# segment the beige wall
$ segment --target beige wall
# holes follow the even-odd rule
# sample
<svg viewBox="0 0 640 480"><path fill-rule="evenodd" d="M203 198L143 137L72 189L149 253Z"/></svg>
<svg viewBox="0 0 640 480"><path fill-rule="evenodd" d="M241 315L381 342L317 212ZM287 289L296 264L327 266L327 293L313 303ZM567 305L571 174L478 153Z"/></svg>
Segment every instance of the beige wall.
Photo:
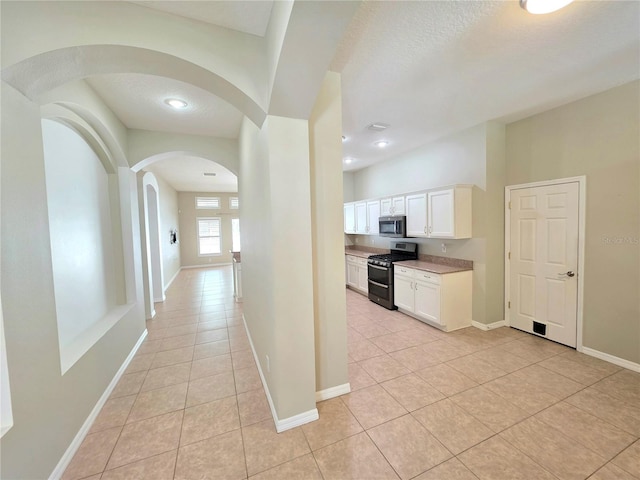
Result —
<svg viewBox="0 0 640 480"><path fill-rule="evenodd" d="M640 359L640 97L640 82L636 81L508 125L506 131L507 181L510 185L582 175L587 177L586 212L585 267L582 273L584 280L584 346L638 363Z"/></svg>
<svg viewBox="0 0 640 480"><path fill-rule="evenodd" d="M145 328L143 302L137 302L132 310L122 318L62 376L60 368L45 185L40 108L2 82L1 183L1 280L4 323L14 419L14 426L0 440L2 459L0 478L48 478ZM119 170L120 201L123 213L132 212L123 223L123 246L126 262L125 268L127 301L134 302L142 297L140 244L132 240L139 235L135 175Z"/></svg>
<svg viewBox="0 0 640 480"><path fill-rule="evenodd" d="M232 263L232 257L230 253L232 246L232 230L231 223L232 218L239 218L240 214L239 210L229 210L229 197L238 197L238 193L212 193L178 192L179 225L178 236L182 266L194 266L228 264ZM219 217L221 221L221 255L209 256L198 256L197 224L195 220L199 217ZM200 196L205 197L220 197L221 209L195 209L195 198Z"/></svg>
<svg viewBox="0 0 640 480"><path fill-rule="evenodd" d="M348 383L347 352L346 303L344 269L344 245L342 240L343 224L343 209L341 196L342 162L342 144L340 139L342 130L341 86L339 73L328 72L309 120L311 163L312 231L313 241L314 303L316 363L316 392Z"/></svg>
<svg viewBox="0 0 640 480"><path fill-rule="evenodd" d="M260 130L244 120L240 138L240 164L239 189L242 208L242 246L244 315L278 418L283 419L315 410L315 372L310 177L309 162L309 135L307 121L269 116ZM266 356L270 359L270 370L267 364Z"/></svg>
<svg viewBox="0 0 640 480"><path fill-rule="evenodd" d="M159 206L160 220L160 236L164 282L163 287L166 289L169 283L179 271L181 264L180 243L175 244L171 244L169 234L170 230L179 229L178 200L178 192L159 176L155 176L159 187L159 192L160 202Z"/></svg>
<svg viewBox="0 0 640 480"><path fill-rule="evenodd" d="M355 172L354 177L354 200L359 200L408 193L453 184L471 184L475 186L473 190L473 238L454 240L412 238L411 241L419 244L419 253L472 260L474 264L473 281L473 320L487 324L503 320L503 277L500 273L501 265L497 251L503 243L503 225L504 149L504 127L490 122L461 131L389 160ZM361 235L345 235L348 242L381 248L389 248L390 238ZM443 253L440 246L444 241L448 252Z"/></svg>

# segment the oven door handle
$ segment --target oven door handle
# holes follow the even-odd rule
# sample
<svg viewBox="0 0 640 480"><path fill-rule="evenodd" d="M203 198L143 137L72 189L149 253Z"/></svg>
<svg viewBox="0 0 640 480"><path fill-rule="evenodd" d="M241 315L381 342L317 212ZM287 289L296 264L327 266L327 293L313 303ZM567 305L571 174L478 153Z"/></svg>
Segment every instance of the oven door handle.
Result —
<svg viewBox="0 0 640 480"><path fill-rule="evenodd" d="M369 267L380 270L384 271L388 271L388 268L386 267L382 267L371 264L368 264Z"/></svg>
<svg viewBox="0 0 640 480"><path fill-rule="evenodd" d="M370 279L368 279L368 282L380 287L387 289L390 287L387 285L382 284L378 282L374 281Z"/></svg>

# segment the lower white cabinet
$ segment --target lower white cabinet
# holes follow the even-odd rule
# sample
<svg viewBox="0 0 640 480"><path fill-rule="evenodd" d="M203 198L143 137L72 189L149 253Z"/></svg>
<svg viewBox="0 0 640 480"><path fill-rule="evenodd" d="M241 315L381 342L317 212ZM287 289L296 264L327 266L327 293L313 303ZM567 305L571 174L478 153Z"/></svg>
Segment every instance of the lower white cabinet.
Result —
<svg viewBox="0 0 640 480"><path fill-rule="evenodd" d="M471 325L472 305L471 301L472 289L472 271L467 271L444 274L437 274L394 264L394 302L400 311L446 331L451 331Z"/></svg>
<svg viewBox="0 0 640 480"><path fill-rule="evenodd" d="M367 259L350 255L346 255L346 282L348 286L353 288L361 293L368 294L368 278Z"/></svg>

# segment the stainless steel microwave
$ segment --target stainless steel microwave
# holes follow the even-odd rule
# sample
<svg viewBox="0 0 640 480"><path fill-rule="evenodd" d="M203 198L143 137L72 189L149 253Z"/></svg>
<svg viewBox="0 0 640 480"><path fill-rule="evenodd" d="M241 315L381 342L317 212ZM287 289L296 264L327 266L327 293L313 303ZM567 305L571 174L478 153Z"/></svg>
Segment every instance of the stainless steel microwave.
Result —
<svg viewBox="0 0 640 480"><path fill-rule="evenodd" d="M379 217L379 236L388 237L406 238L406 216L386 216L384 217Z"/></svg>

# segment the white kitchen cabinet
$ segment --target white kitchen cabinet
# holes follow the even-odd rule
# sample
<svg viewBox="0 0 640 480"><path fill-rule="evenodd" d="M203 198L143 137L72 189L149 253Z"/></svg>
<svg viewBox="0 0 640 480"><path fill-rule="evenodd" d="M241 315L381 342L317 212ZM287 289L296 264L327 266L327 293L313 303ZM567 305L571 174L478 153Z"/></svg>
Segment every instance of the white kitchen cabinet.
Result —
<svg viewBox="0 0 640 480"><path fill-rule="evenodd" d="M368 275L367 260L366 258L358 257L351 255L346 255L346 282L348 286L361 293L368 294Z"/></svg>
<svg viewBox="0 0 640 480"><path fill-rule="evenodd" d="M379 225L378 220L380 216L380 201L376 200L352 203L344 205L345 225L345 233L367 235L378 235L379 231Z"/></svg>
<svg viewBox="0 0 640 480"><path fill-rule="evenodd" d="M406 233L407 237L427 237L427 193L421 193L406 196Z"/></svg>
<svg viewBox="0 0 640 480"><path fill-rule="evenodd" d="M356 202L355 205L355 234L367 234L367 202Z"/></svg>
<svg viewBox="0 0 640 480"><path fill-rule="evenodd" d="M382 199L380 202L381 205L380 210L380 216L384 216L405 215L405 196L400 196L398 197L393 197Z"/></svg>
<svg viewBox="0 0 640 480"><path fill-rule="evenodd" d="M428 192L428 209L427 213L428 225L428 236L431 238L471 238L472 220L471 216L472 204L472 186L455 186L455 187Z"/></svg>
<svg viewBox="0 0 640 480"><path fill-rule="evenodd" d="M400 311L446 331L450 331L466 327L471 325L471 317L472 271L455 272L442 275L401 266L397 263L394 268L394 302Z"/></svg>
<svg viewBox="0 0 640 480"><path fill-rule="evenodd" d="M413 270L410 270L411 273L407 273L409 270L404 270L404 273L398 273L398 266L395 266L394 283L394 303L400 310L414 312L414 302L415 294L413 286Z"/></svg>
<svg viewBox="0 0 640 480"><path fill-rule="evenodd" d="M380 202L376 200L367 202L367 234L372 235L378 235L379 231L380 204Z"/></svg>
<svg viewBox="0 0 640 480"><path fill-rule="evenodd" d="M344 233L351 234L356 234L355 207L355 203L348 203L344 205Z"/></svg>

